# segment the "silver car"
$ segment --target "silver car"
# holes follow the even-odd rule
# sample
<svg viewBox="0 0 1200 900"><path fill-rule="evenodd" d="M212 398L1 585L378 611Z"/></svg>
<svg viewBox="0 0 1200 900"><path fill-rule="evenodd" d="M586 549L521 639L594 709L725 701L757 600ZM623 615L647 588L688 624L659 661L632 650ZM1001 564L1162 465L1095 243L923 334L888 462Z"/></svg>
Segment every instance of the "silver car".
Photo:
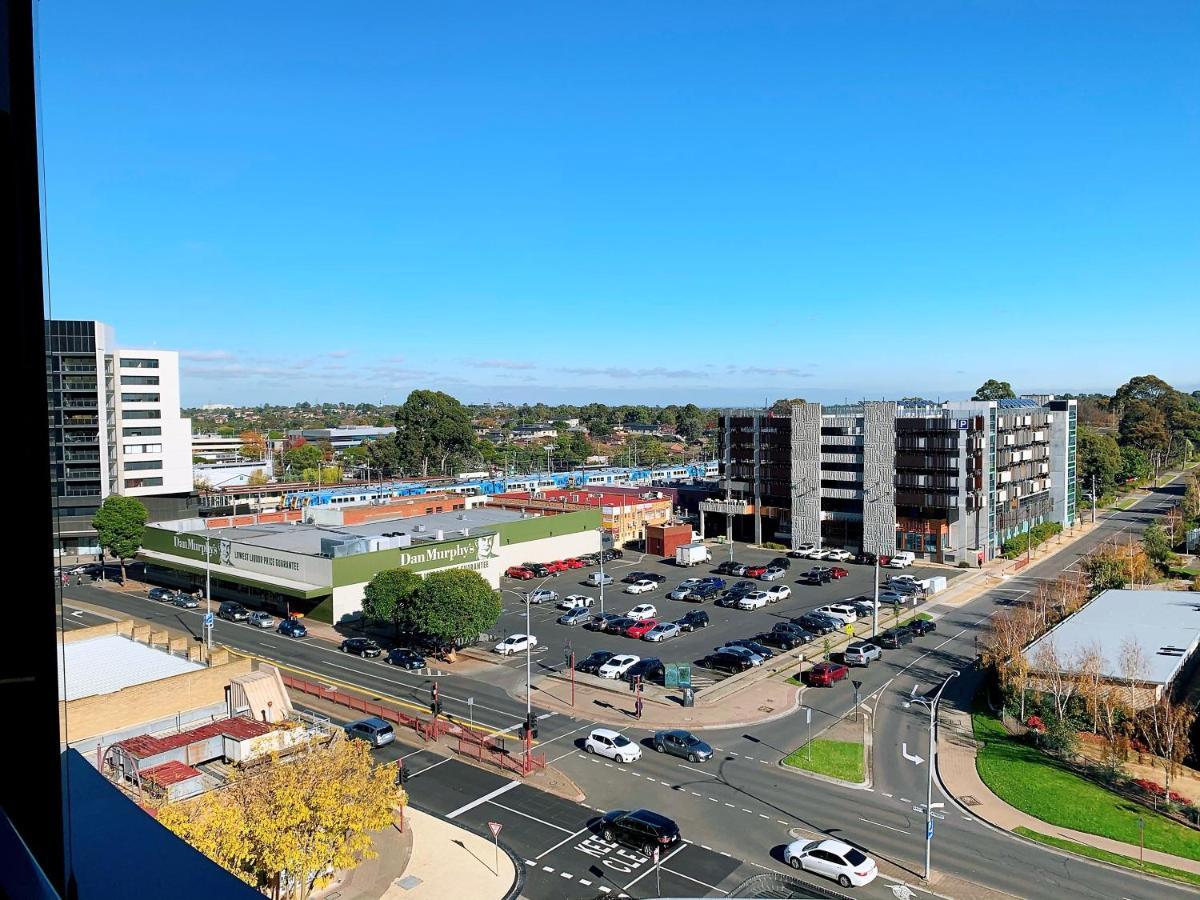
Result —
<svg viewBox="0 0 1200 900"><path fill-rule="evenodd" d="M545 602L552 603L557 603L559 596L555 591L547 589L538 589L529 594L529 602L533 604L540 604Z"/></svg>
<svg viewBox="0 0 1200 900"><path fill-rule="evenodd" d="M661 622L652 628L643 636L643 640L651 642L659 642L678 637L681 631L680 626L673 622Z"/></svg>
<svg viewBox="0 0 1200 900"><path fill-rule="evenodd" d="M373 747L381 747L394 741L395 737L393 726L384 720L377 717L370 717L349 723L344 727L348 738L365 740Z"/></svg>
<svg viewBox="0 0 1200 900"><path fill-rule="evenodd" d="M273 616L268 613L260 611L251 612L247 620L248 624L261 628L273 628L276 622Z"/></svg>
<svg viewBox="0 0 1200 900"><path fill-rule="evenodd" d="M174 597L172 601L173 605L180 608L191 609L198 608L199 604L198 599L191 595L179 592Z"/></svg>

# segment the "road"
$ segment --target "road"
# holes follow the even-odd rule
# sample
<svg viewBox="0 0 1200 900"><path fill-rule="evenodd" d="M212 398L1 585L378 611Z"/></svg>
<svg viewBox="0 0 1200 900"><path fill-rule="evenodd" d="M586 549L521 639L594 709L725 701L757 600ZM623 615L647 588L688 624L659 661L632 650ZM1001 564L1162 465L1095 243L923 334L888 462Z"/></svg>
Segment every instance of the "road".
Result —
<svg viewBox="0 0 1200 900"><path fill-rule="evenodd" d="M904 709L903 698L916 686L925 693L975 657L974 638L1003 603L1076 566L1082 555L1101 542L1127 530L1135 537L1181 488L1175 484L1155 492L1128 511L1108 513L1098 528L1071 547L958 609L946 610L937 631L859 671L864 708L873 718L874 751L872 788L855 790L812 779L778 766L779 760L803 741L805 725L794 716L755 727L707 731L702 736L719 751L712 761L695 765L651 751L646 730L631 727L624 732L646 748L641 761L626 768L582 753L582 741L593 723L586 715L541 714L539 749L587 793L587 805L573 804L523 785L507 786L512 779L419 750L408 762L413 803L427 810L455 816L475 826L501 820L504 838L528 861L528 897L583 897L606 893L648 896L657 873L664 895L720 895L748 876L765 869L784 870L781 848L794 837L825 833L854 843L879 860L884 877L867 888L849 891L859 897L890 897L893 883L903 881L918 894L924 849L924 813L913 810L926 798L928 713L919 707ZM933 845L934 872L1030 898L1167 898L1196 896L1191 890L1058 853L997 830L962 812L934 787L935 801L947 802ZM295 641L247 626L217 620L214 639L231 647L425 708L430 683L437 678L446 712L466 720L471 697L475 723L500 731L516 731L525 707L510 694L523 687L523 667L496 666L474 678L436 670L412 674L344 654L318 640ZM589 839L587 827L600 810L644 805L677 819L689 842L654 874L647 863ZM185 611L97 588L68 586L64 619L88 620L71 614L70 597L199 634L199 611ZM806 690L805 701L813 710L814 735L852 710L854 692L843 682L833 689ZM903 751L923 757L920 764L903 759Z"/></svg>

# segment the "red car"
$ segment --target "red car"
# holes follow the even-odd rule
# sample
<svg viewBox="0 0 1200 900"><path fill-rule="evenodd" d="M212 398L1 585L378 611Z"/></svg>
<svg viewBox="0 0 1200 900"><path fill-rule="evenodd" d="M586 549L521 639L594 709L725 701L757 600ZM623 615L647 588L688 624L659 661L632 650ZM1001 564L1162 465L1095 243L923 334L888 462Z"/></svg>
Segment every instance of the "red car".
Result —
<svg viewBox="0 0 1200 900"><path fill-rule="evenodd" d="M527 568L520 566L510 566L505 572L506 577L523 580L529 580L535 577L534 573Z"/></svg>
<svg viewBox="0 0 1200 900"><path fill-rule="evenodd" d="M565 571L570 567L564 562L560 560L546 563L545 568L552 573L557 573Z"/></svg>
<svg viewBox="0 0 1200 900"><path fill-rule="evenodd" d="M640 639L649 631L658 624L658 620L652 618L638 621L632 624L625 629L624 634L627 637Z"/></svg>
<svg viewBox="0 0 1200 900"><path fill-rule="evenodd" d="M752 578L758 578L766 572L767 568L768 567L761 565L748 566L743 574L745 577Z"/></svg>
<svg viewBox="0 0 1200 900"><path fill-rule="evenodd" d="M830 568L830 574L833 579L840 579L848 576L849 571L841 567L835 566Z"/></svg>
<svg viewBox="0 0 1200 900"><path fill-rule="evenodd" d="M806 684L813 687L822 686L832 687L835 682L847 678L849 674L849 669L846 665L831 663L819 663L803 674L803 679Z"/></svg>
<svg viewBox="0 0 1200 900"><path fill-rule="evenodd" d="M563 561L567 568L574 569L584 568L585 564L582 560L575 558L568 558Z"/></svg>

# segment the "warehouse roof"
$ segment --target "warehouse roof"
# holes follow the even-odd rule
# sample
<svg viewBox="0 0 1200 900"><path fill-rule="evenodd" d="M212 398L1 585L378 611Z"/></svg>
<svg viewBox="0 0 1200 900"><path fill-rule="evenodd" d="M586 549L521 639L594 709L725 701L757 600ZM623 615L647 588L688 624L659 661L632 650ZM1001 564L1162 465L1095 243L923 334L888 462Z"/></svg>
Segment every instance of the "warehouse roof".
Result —
<svg viewBox="0 0 1200 900"><path fill-rule="evenodd" d="M260 736L273 730L272 726L243 716L239 716L204 724L192 729L160 737L141 735L119 741L114 746L120 746L135 758L151 757L221 735L228 736L240 741Z"/></svg>
<svg viewBox="0 0 1200 900"><path fill-rule="evenodd" d="M59 679L59 700L74 700L90 696L113 693L125 688L204 668L199 664L144 645L125 637L112 634L58 645Z"/></svg>
<svg viewBox="0 0 1200 900"><path fill-rule="evenodd" d="M1139 644L1148 665L1144 680L1152 684L1169 684L1200 645L1200 599L1188 592L1153 590L1106 590L1078 612L1065 619L1027 648L1027 657L1034 659L1040 647L1052 640L1060 657L1066 661L1075 658L1081 648L1096 644L1103 658L1102 673L1110 679L1122 678L1120 662L1122 645L1130 638Z"/></svg>

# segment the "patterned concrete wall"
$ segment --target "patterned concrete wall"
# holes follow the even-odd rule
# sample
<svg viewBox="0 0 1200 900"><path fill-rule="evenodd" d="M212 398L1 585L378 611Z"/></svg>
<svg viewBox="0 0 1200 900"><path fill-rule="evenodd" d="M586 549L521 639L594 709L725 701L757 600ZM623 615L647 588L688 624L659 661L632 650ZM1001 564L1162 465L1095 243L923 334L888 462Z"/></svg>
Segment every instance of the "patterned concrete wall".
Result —
<svg viewBox="0 0 1200 900"><path fill-rule="evenodd" d="M796 548L801 542L820 544L820 453L821 406L817 404L807 404L792 407L791 445L792 491L792 549Z"/></svg>
<svg viewBox="0 0 1200 900"><path fill-rule="evenodd" d="M896 406L895 402L869 402L864 405L864 489L863 518L863 549L872 553L890 555L896 551L896 511L894 495L895 471L895 428Z"/></svg>

